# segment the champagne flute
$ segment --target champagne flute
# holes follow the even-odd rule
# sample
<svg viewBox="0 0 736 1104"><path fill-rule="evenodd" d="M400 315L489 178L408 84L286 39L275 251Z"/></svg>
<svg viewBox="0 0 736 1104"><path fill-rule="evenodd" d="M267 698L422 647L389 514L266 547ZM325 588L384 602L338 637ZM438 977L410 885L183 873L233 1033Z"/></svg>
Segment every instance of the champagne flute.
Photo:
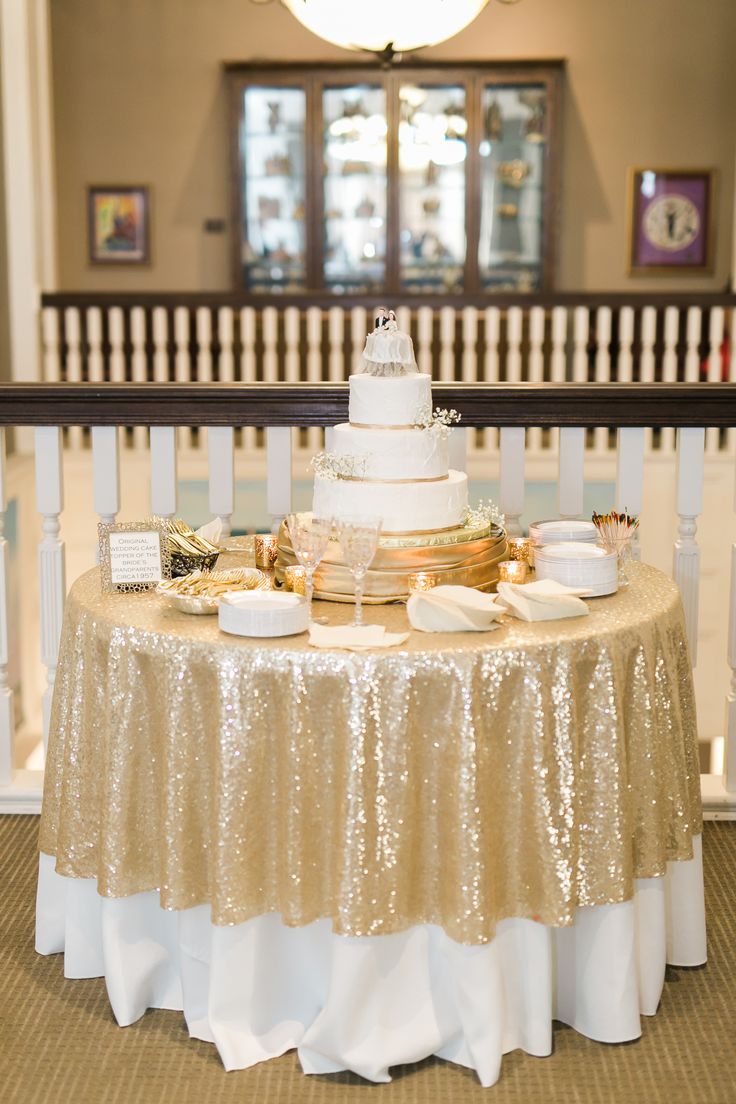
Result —
<svg viewBox="0 0 736 1104"><path fill-rule="evenodd" d="M355 516L338 520L339 539L343 557L352 574L355 590L355 610L352 626L359 626L363 624L362 603L364 583L367 570L376 553L382 521L379 517Z"/></svg>
<svg viewBox="0 0 736 1104"><path fill-rule="evenodd" d="M287 516L286 521L294 553L306 572L306 583L305 594L310 622L312 619L312 603L314 576L315 570L325 554L333 526L332 519L319 518L307 513L292 513Z"/></svg>

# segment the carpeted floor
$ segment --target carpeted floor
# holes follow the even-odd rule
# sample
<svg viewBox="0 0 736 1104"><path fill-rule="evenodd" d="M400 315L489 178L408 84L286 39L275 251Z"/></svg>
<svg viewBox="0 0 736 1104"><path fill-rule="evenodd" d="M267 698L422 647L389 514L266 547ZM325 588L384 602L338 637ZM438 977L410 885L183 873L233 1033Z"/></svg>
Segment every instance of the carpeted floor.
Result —
<svg viewBox="0 0 736 1104"><path fill-rule="evenodd" d="M180 1012L150 1011L138 1023L122 1031L113 1021L102 980L64 981L62 956L38 957L33 950L37 822L35 817L0 817L0 1101L7 1104L235 1104L460 1104L525 1102L547 1104L736 1104L736 823L707 823L704 840L710 959L706 969L670 969L658 1016L643 1021L643 1037L633 1044L610 1046L594 1043L559 1025L555 1031L555 1054L543 1060L518 1051L504 1057L501 1081L490 1089L481 1089L473 1073L435 1059L396 1069L391 1085L371 1085L350 1074L306 1078L293 1053L245 1071L224 1073L214 1046L189 1039Z"/></svg>

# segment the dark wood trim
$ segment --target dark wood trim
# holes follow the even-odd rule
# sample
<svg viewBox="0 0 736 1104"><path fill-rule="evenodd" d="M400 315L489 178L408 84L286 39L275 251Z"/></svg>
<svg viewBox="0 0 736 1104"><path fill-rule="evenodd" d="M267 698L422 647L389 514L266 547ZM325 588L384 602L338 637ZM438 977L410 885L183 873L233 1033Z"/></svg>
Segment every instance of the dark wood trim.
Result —
<svg viewBox="0 0 736 1104"><path fill-rule="evenodd" d="M242 75L251 80L265 72L271 79L274 73L284 71L298 73L307 73L314 70L333 70L347 72L358 70L382 72L385 67L376 59L359 61L341 61L329 60L309 62L299 61L223 61L223 69L228 73ZM408 52L402 55L402 61L397 61L389 68L393 70L412 69L436 69L445 67L463 70L477 69L483 64L476 60L444 62ZM523 70L526 77L530 71L548 68L564 69L567 61L563 58L548 58L533 59L523 58L488 62L496 69L503 71Z"/></svg>
<svg viewBox="0 0 736 1104"><path fill-rule="evenodd" d="M278 385L242 384L108 384L104 385L11 383L0 388L0 425L42 426L148 425L187 426L309 426L331 425L348 418L348 384ZM621 427L736 427L736 384L602 384L553 386L544 384L487 385L435 384L432 390L436 406L456 408L466 426Z"/></svg>
<svg viewBox="0 0 736 1104"><path fill-rule="evenodd" d="M248 293L244 291L228 292L112 292L92 292L63 291L41 293L41 307L67 308L157 306L169 307L228 306L235 308L250 306L257 308L295 306L305 308L315 306L324 308L341 307L348 310L357 305L371 309L385 301L386 294L354 296L348 295L334 296L325 292L277 295ZM668 306L684 308L692 306L706 309L718 306L736 308L736 292L655 292L627 291L598 292L570 291L557 293L465 295L454 297L450 304L457 309L467 306L508 308L513 306L525 308L540 306L545 308L586 306L591 309L606 306L616 309L626 306L663 308ZM411 307L449 305L436 296L400 294L390 306L403 305Z"/></svg>

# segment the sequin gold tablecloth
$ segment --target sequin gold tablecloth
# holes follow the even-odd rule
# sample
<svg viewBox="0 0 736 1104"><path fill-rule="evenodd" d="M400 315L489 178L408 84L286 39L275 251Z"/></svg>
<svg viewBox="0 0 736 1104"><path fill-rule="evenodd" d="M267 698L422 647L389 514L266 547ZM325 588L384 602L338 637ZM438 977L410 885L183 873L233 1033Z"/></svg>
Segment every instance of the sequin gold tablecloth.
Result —
<svg viewBox="0 0 736 1104"><path fill-rule="evenodd" d="M701 820L693 690L680 600L674 583L652 568L634 565L629 590L591 602L588 618L533 624L510 620L492 634L412 635L403 649L358 653L311 650L305 636L261 642L221 635L215 618L192 617L167 608L154 595L101 595L97 569L76 580L67 601L54 699L40 841L62 875L97 879L100 894L116 898L159 887L163 906L177 910L209 901L214 924L235 924L274 910L291 926L329 916L337 933L368 936L435 922L459 943L490 941L499 918L533 917L548 925L570 925L577 906L619 902L632 896L634 878L663 875L666 860L690 858ZM369 617L395 631L407 628L405 607L377 607ZM352 608L321 604L333 623L349 621Z"/></svg>

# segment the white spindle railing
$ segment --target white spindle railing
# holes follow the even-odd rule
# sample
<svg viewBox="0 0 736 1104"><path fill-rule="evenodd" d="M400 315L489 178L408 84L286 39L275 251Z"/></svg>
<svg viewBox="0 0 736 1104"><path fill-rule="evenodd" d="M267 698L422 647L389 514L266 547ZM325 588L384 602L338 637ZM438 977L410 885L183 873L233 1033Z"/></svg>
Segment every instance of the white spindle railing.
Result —
<svg viewBox="0 0 736 1104"><path fill-rule="evenodd" d="M36 430L36 488L38 509L42 516L43 537L38 554L41 654L46 670L43 710L44 736L48 731L50 705L55 676L65 591L65 557L58 520L63 506L62 434L58 428L43 427ZM698 518L702 510L705 465L720 459L707 451L705 429L685 427L677 431L676 507L678 520L673 572L681 591L693 664L697 659L700 553L696 536ZM13 699L8 670L8 559L4 528L6 502L3 433L0 429L0 811L3 789L8 787L13 771ZM527 478L532 461L525 446L533 435L521 425L500 428L500 507L505 513L510 534L522 532ZM119 430L116 426L97 426L92 429L92 507L102 522L113 522L121 508ZM227 536L235 508L234 426L211 426L207 431L209 466L209 513L220 518ZM615 507L639 514L643 510L646 428L622 427L617 432ZM169 518L177 514L177 442L174 428L153 426L150 431L151 511ZM558 442L559 462L558 487L560 516L570 517L582 514L584 489L585 429L567 426L549 436ZM282 425L265 430L268 462L267 479L267 506L274 529L292 506L292 430ZM727 657L733 674L728 689L724 786L736 796L736 544L732 550L732 591ZM538 360L543 333L540 316L531 316L529 353ZM451 442L453 466L465 467L463 451L467 433L454 433ZM664 316L663 327L668 375L672 370L674 327ZM470 314L463 316L463 345L475 344L477 319ZM165 348L165 314L152 319L156 346ZM228 340L228 320L218 319L219 338ZM558 347L563 339L561 323L553 318L551 332L556 331ZM586 325L578 316L577 343L581 342ZM334 323L333 343L344 339ZM605 323L596 317L596 330L605 333ZM86 332L99 335L86 317ZM718 338L718 324L713 324L711 335ZM649 544L653 535L648 530L644 537ZM198 340L205 335L200 323Z"/></svg>
<svg viewBox="0 0 736 1104"><path fill-rule="evenodd" d="M702 509L704 466L704 430L700 428L682 428L678 434L677 467L677 511L679 519L677 538L675 544L673 574L681 591L693 667L697 658L697 641L700 565L700 550L695 537L697 530L697 519Z"/></svg>
<svg viewBox="0 0 736 1104"><path fill-rule="evenodd" d="M36 493L37 508L42 517L43 536L38 551L41 645L41 657L46 670L46 685L42 704L44 745L48 738L50 712L56 671L66 589L65 580L65 552L63 543L60 539L60 525L59 516L63 508L63 475L61 430L56 427L40 427L35 431Z"/></svg>
<svg viewBox="0 0 736 1104"><path fill-rule="evenodd" d="M0 787L11 785L13 774L13 756L14 734L13 693L9 683L8 665L9 661L8 596L8 546L5 536L5 522L7 506L6 481L6 464L5 431L0 427Z"/></svg>

